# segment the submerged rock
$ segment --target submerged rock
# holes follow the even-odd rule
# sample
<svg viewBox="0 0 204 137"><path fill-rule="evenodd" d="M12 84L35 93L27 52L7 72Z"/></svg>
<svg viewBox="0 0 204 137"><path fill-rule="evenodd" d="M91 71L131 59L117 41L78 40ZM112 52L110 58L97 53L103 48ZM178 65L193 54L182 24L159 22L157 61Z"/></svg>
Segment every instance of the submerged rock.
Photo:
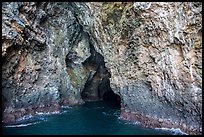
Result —
<svg viewBox="0 0 204 137"><path fill-rule="evenodd" d="M198 2L168 3L162 2L134 2L136 3L129 2L77 3L79 2L70 3L28 2L2 2L2 57L3 61L2 70L2 93L3 121L6 122L14 121L20 117L38 112L42 112L57 111L61 106L68 105L80 104L87 100L99 100L113 95L112 92L119 95L121 99L121 118L128 119L132 121L138 121L147 126L154 127L158 127L179 128L183 131L189 134L202 134L202 128L202 22L202 4Z"/></svg>

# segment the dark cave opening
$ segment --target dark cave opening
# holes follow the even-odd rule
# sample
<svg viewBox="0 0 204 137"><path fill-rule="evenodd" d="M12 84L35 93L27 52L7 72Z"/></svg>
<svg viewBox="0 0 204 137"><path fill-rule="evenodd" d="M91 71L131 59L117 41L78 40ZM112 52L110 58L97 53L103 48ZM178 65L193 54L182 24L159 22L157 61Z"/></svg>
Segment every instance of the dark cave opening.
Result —
<svg viewBox="0 0 204 137"><path fill-rule="evenodd" d="M119 110L121 107L121 99L119 95L114 93L111 89L110 91L104 93L103 96L103 101L109 102L110 103L117 107Z"/></svg>
<svg viewBox="0 0 204 137"><path fill-rule="evenodd" d="M111 74L110 73L105 66L104 58L100 53L96 52L93 45L91 43L90 46L90 53L91 53L90 57L86 59L83 63L84 68L89 72L89 75L84 87L83 92L82 90L81 95L82 99L86 102L93 101L99 101L101 100L112 103L120 108L121 100L120 96L114 93L110 86L110 82L109 78L111 78Z"/></svg>
<svg viewBox="0 0 204 137"><path fill-rule="evenodd" d="M96 79L88 80L87 81L84 87L84 89L81 93L81 95L82 99L86 102L97 101L103 101L107 102L111 104L117 108L120 109L121 107L121 98L118 94L114 93L110 86L110 82L109 77L104 77L106 78L102 78L98 85L96 81ZM98 75L97 77L99 77Z"/></svg>
<svg viewBox="0 0 204 137"><path fill-rule="evenodd" d="M84 69L87 76L86 82L81 92L81 97L85 102L98 101L103 101L108 102L112 104L114 104L114 106L119 106L116 108L120 108L121 106L121 99L119 95L115 94L111 88L109 78L111 78L111 75L107 68L106 69L104 58L101 54L96 51L92 43L91 42L89 34L84 32L83 35L85 35L89 42L90 50L91 55L82 63ZM77 53L73 52L75 51L70 51L66 56L65 60L66 64L66 67L70 69L74 69L75 67L73 60L77 58Z"/></svg>
<svg viewBox="0 0 204 137"><path fill-rule="evenodd" d="M109 77L108 78L104 78L98 88L98 94L99 96L102 100L110 103L113 104L119 108L121 107L121 99L119 95L113 92L113 91L110 86L110 82Z"/></svg>

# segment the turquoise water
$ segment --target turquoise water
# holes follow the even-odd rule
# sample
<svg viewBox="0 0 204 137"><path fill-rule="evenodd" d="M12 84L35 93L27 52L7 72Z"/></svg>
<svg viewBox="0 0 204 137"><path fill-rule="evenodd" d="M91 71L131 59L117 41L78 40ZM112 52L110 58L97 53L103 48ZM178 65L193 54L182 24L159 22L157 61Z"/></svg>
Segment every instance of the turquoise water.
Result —
<svg viewBox="0 0 204 137"><path fill-rule="evenodd" d="M11 125L3 125L3 134L16 135L22 134L27 135L37 135L35 134L42 135L81 135L161 135L176 134L174 132L158 130L146 128L143 128L138 125L122 120L118 119L120 111L117 106L108 102L99 101L97 102L91 102L80 105L61 109L60 113L56 114L39 114L36 116L28 119L22 120ZM176 133L177 135L181 133Z"/></svg>

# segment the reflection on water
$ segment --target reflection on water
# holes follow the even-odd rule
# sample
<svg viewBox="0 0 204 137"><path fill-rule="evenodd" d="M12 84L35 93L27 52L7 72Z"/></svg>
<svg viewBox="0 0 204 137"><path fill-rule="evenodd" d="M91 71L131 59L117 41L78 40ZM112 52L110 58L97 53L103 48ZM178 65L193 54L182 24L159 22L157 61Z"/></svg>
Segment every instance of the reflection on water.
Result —
<svg viewBox="0 0 204 137"><path fill-rule="evenodd" d="M59 135L83 135L87 134L92 135L158 135L177 134L181 134L179 133L171 132L174 130L167 130L143 128L137 125L118 119L120 112L117 106L108 102L99 101L97 102L92 102L86 103L82 105L70 107L62 107L60 113L50 114L44 114L46 115L40 114L33 117L27 118L24 120L19 121L11 125L3 125L3 134L17 134L15 135L24 134L26 135L31 134L35 135L37 134L41 135L45 134L49 135L53 134L54 135L58 134Z"/></svg>

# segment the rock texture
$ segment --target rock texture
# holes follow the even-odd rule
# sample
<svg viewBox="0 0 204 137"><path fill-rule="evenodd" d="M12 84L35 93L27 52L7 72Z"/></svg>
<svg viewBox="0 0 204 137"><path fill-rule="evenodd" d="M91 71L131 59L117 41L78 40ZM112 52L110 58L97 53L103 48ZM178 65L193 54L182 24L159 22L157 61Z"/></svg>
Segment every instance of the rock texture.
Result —
<svg viewBox="0 0 204 137"><path fill-rule="evenodd" d="M170 127L179 128L183 131L189 134L202 134L202 19L202 4L198 2L167 3L161 2L142 2L128 3L124 2L98 3L56 3L14 2L10 3L4 2L2 5L2 57L3 61L2 70L2 86L3 122L13 121L27 114L34 114L40 111L44 112L57 111L61 105L70 105L84 103L83 99L87 97L92 100L97 100L102 98L98 94L104 94L103 90L106 84L101 83L109 83L114 93L118 94L121 99L121 118L133 121L139 121L143 126L158 127Z"/></svg>
<svg viewBox="0 0 204 137"><path fill-rule="evenodd" d="M90 54L87 39L81 32L81 27L74 14L69 10L63 8L69 8L69 4L65 5L62 3L3 3L3 28L2 39L3 43L2 48L2 56L4 61L2 69L3 74L2 81L4 112L4 121L12 121L28 113L29 115L29 110L35 113L40 111L45 112L47 107L47 111L58 111L60 105L67 105L83 103L80 93L85 83L83 79L87 76L83 73L82 63ZM76 53L76 57L73 59L75 68L70 70L67 68L66 59L67 55L72 53ZM26 111L20 115L16 115L15 111L21 111L21 107ZM10 26L11 22L15 22L14 26Z"/></svg>
<svg viewBox="0 0 204 137"><path fill-rule="evenodd" d="M95 25L95 29L94 33L101 43L97 46L100 48L111 74L111 86L114 92L120 94L122 101L122 107L121 118L139 121L147 126L160 127L178 127L190 134L202 132L202 71L201 63L202 61L202 27L201 18L202 14L201 3L139 3L103 3L95 5L90 5L92 12L98 21Z"/></svg>

